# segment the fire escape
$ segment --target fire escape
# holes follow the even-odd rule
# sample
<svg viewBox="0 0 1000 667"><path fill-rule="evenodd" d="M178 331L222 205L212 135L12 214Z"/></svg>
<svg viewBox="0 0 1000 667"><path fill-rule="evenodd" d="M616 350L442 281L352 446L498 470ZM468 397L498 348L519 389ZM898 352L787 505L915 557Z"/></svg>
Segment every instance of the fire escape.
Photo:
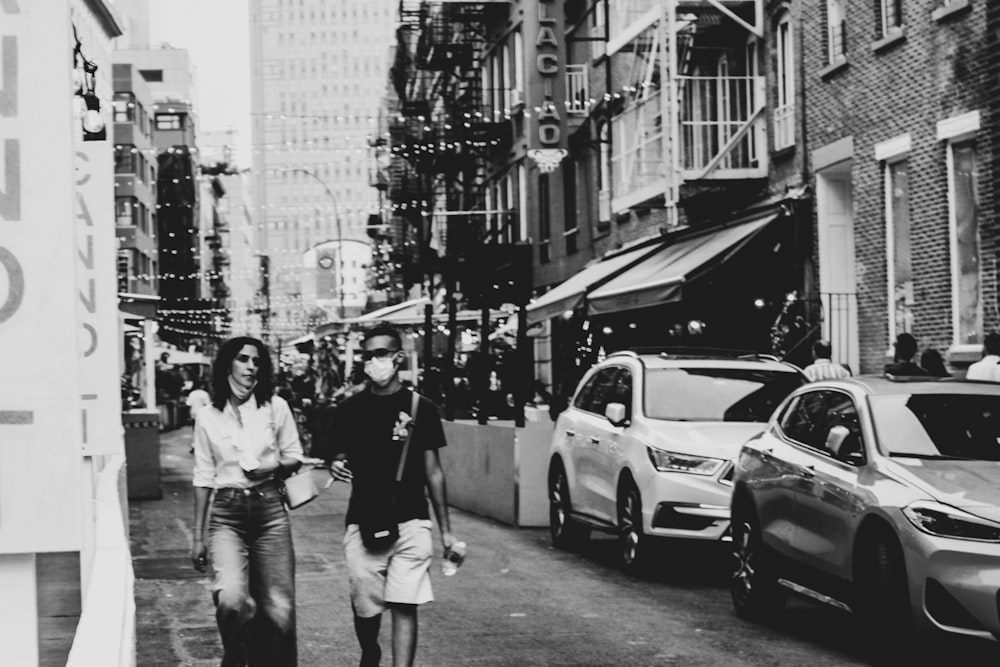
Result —
<svg viewBox="0 0 1000 667"><path fill-rule="evenodd" d="M607 41L603 46L616 71L607 96L612 113L610 144L611 180L602 196L616 213L662 198L670 229L681 225L679 204L694 192L763 181L768 176L765 116L765 81L762 74L763 0L624 0L607 4Z"/></svg>
<svg viewBox="0 0 1000 667"><path fill-rule="evenodd" d="M511 240L515 226L508 211L489 210L487 203L487 165L491 156L510 147L512 131L507 91L484 89L481 68L488 41L488 24L507 15L509 2L435 2L403 0L400 6L400 25L392 77L395 112L390 115L390 144L395 163L390 169L389 195L394 209L416 228L417 264L421 278L426 277L431 292L439 286L436 275L451 294L460 282L463 292L470 297L479 290L469 290L468 266L484 244L495 244Z"/></svg>

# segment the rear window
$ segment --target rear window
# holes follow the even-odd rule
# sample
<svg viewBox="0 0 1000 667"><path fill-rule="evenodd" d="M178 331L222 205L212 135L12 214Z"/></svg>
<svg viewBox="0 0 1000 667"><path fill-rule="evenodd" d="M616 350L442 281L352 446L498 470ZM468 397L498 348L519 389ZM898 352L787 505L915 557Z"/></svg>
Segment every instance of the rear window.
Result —
<svg viewBox="0 0 1000 667"><path fill-rule="evenodd" d="M975 395L921 394L917 395L893 395L873 396L869 398L876 435L882 451L888 455L946 459L951 458L1000 461L1000 395Z"/></svg>
<svg viewBox="0 0 1000 667"><path fill-rule="evenodd" d="M645 377L644 411L648 417L662 420L764 422L787 395L804 383L804 378L794 371L720 368L672 368L668 369L647 369Z"/></svg>

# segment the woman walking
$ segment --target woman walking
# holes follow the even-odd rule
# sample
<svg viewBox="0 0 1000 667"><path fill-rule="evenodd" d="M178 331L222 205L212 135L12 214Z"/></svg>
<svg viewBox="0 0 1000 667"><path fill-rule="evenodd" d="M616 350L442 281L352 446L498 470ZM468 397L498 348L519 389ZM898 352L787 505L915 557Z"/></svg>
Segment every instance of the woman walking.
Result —
<svg viewBox="0 0 1000 667"><path fill-rule="evenodd" d="M196 419L194 440L195 458L193 481L195 488L194 536L191 556L195 569L204 573L210 560L214 573L213 596L224 653L221 667L294 667L297 663L294 579L294 556L289 519L281 497L282 480L300 468L303 454L292 412L284 399L274 395L271 360L265 345L257 338L239 337L224 342L216 356L212 374L212 404L201 410Z"/></svg>

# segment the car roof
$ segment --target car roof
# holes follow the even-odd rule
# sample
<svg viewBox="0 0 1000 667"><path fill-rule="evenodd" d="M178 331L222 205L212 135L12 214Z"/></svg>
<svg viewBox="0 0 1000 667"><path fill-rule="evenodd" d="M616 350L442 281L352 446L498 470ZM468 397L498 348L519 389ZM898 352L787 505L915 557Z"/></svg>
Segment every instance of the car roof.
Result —
<svg viewBox="0 0 1000 667"><path fill-rule="evenodd" d="M628 358L637 359L648 369L697 368L710 368L731 369L736 368L780 371L787 372L801 372L798 368L786 362L764 356L745 355L741 356L703 355L692 353L677 354L664 352L656 354L650 353L637 353L630 351L618 351L608 356L604 364Z"/></svg>
<svg viewBox="0 0 1000 667"><path fill-rule="evenodd" d="M884 375L863 375L856 377L825 381L819 384L834 386L852 386L860 388L866 393L872 395L929 394L983 394L1000 395L1000 383L973 381L948 377L942 378L931 378L916 376L891 377Z"/></svg>

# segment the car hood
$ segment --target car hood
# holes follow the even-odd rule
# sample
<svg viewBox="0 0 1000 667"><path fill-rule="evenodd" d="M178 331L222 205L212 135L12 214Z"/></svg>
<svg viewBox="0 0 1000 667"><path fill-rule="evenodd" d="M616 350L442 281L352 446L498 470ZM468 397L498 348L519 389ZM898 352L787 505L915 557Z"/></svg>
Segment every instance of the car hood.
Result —
<svg viewBox="0 0 1000 667"><path fill-rule="evenodd" d="M743 443L762 432L768 424L761 422L651 422L646 439L651 445L664 450L723 459L735 459Z"/></svg>
<svg viewBox="0 0 1000 667"><path fill-rule="evenodd" d="M977 460L966 461L960 460L932 460L895 457L890 460L900 473L937 500L950 505L972 511L976 514L1000 521L1000 462Z"/></svg>

